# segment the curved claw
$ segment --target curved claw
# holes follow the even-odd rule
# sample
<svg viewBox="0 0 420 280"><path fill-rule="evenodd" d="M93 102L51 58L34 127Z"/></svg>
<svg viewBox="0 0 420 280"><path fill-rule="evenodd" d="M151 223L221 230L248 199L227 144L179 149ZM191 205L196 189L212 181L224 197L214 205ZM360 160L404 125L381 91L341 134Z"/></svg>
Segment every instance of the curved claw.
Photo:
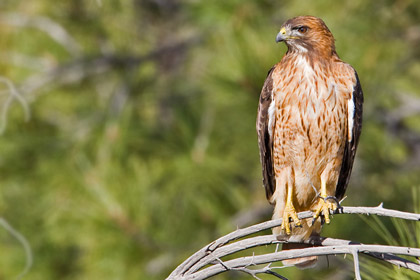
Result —
<svg viewBox="0 0 420 280"><path fill-rule="evenodd" d="M334 211L338 209L342 208L340 204L340 201L334 196L328 196L324 198L324 201L327 202L329 200L333 200L335 202L335 206L336 206L334 210Z"/></svg>
<svg viewBox="0 0 420 280"><path fill-rule="evenodd" d="M331 196L319 196L320 199L316 208L316 210L313 217L312 224L316 221L316 220L321 214L322 213L325 219L325 223L329 224L330 222L330 209L334 214L334 211L338 209L340 206L338 201L335 197ZM333 200L335 203L330 202L329 200Z"/></svg>
<svg viewBox="0 0 420 280"><path fill-rule="evenodd" d="M293 205L292 204L288 204L285 208L283 214L283 218L281 226L281 230L285 231L287 235L291 235L290 221L291 219L291 222L294 222L296 227L300 227L302 226L300 221L298 217L295 209Z"/></svg>

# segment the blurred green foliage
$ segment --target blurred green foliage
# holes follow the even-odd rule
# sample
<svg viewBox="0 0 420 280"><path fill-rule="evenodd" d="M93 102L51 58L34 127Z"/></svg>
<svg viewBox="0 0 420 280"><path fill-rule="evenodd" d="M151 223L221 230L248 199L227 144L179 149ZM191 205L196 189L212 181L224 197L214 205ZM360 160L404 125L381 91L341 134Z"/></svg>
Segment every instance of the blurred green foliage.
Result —
<svg viewBox="0 0 420 280"><path fill-rule="evenodd" d="M275 44L274 39L281 24L290 17L309 14L323 18L335 36L338 55L357 69L365 94L364 127L346 205L376 205L383 201L386 207L411 211L411 188L418 189L420 180L420 92L418 82L420 78L420 2L414 0L292 1L256 0L208 1L186 0L97 0L39 1L3 0L0 4L0 74L14 83L30 107L30 118L27 122L21 105L16 99L7 107L10 90L3 84L0 97L3 112L0 119L6 127L0 138L0 214L29 240L34 254L34 265L25 279L163 279L183 260L204 245L236 228L233 218L244 211L260 207L269 207L262 186L255 128L255 119L259 93L268 70L279 61L286 50L285 46ZM366 227L362 221L352 216L338 216L324 231L323 235L366 242L382 242L378 234ZM4 230L0 230L0 279L10 279L18 275L26 264L23 248ZM293 279L353 279L351 262L336 261L329 267L321 265L315 270L286 269L284 275ZM249 279L249 276L235 273L215 277L219 279ZM267 215L249 223L271 218ZM383 220L386 225L392 227L391 221Z"/></svg>

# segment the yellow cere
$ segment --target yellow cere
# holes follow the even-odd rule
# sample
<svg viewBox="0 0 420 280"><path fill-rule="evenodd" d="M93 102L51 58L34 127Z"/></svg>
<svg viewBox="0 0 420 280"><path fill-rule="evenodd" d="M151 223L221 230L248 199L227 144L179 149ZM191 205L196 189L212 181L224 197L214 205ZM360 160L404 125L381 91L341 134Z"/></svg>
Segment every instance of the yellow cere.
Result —
<svg viewBox="0 0 420 280"><path fill-rule="evenodd" d="M286 31L285 27L283 27L280 29L280 33L284 35L285 33L286 35Z"/></svg>

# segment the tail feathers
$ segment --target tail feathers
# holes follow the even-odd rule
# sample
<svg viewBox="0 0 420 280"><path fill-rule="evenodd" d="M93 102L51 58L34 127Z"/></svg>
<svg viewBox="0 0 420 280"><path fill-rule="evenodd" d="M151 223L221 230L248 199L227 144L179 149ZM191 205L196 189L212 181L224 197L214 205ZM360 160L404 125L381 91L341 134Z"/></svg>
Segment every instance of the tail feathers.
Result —
<svg viewBox="0 0 420 280"><path fill-rule="evenodd" d="M317 256L313 256L309 257L303 257L285 260L282 261L283 264L289 266L289 265L293 265L301 269L311 268L315 266L317 262L318 258ZM284 243L282 249L282 250L301 249L310 247L314 247L312 245L296 243Z"/></svg>

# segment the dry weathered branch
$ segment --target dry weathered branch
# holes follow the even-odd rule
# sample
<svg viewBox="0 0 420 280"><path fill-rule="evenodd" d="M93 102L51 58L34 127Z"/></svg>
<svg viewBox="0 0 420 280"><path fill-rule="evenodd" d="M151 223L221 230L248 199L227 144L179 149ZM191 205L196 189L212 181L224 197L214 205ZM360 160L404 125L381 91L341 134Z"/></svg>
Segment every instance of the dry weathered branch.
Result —
<svg viewBox="0 0 420 280"><path fill-rule="evenodd" d="M364 252L364 254L368 255L377 259L382 260L399 267L403 267L414 271L420 274L420 265L397 256L390 254L370 252ZM357 244L362 245L362 244L347 240L328 238L318 237L320 238L313 238L304 243L313 245L324 246L350 245L354 245Z"/></svg>
<svg viewBox="0 0 420 280"><path fill-rule="evenodd" d="M194 273L203 267L210 264L214 261L214 257L222 258L223 257L239 251L245 250L253 247L281 243L285 243L278 240L272 235L265 235L263 236L257 236L238 241L234 243L219 247L213 252L200 260L189 269L188 274ZM390 254L369 252L365 252L365 254L401 267L407 268L420 273L420 265ZM329 246L364 245L362 244L346 240L319 237L308 240L305 243L318 246Z"/></svg>
<svg viewBox="0 0 420 280"><path fill-rule="evenodd" d="M311 256L316 256L342 254L352 254L354 258L355 273L356 279L361 279L359 269L358 253L363 253L386 262L415 271L420 274L420 265L400 257L393 255L395 254L420 257L420 249L394 246L374 245L366 245L345 240L318 237L304 242L318 247L290 250L255 256L239 258L227 261L222 261L221 258L230 254L258 246L273 244L284 243L283 241L279 241L272 235L257 236L241 240L236 242L231 242L249 235L281 225L282 219L257 224L243 229L239 229L220 238L206 246L194 254L183 263L175 269L167 279L205 279L214 275L230 270L238 270L249 274L257 279L256 274L262 273L271 274L281 279L282 276L272 271L270 264L261 269L248 269L249 266L274 262L292 258ZM420 214L404 212L383 208L382 204L376 207L342 207L335 214L355 214L376 215L392 217L409 220L420 221ZM312 218L312 211L298 213L299 219ZM209 267L202 268L209 265Z"/></svg>
<svg viewBox="0 0 420 280"><path fill-rule="evenodd" d="M394 246L374 245L340 245L338 246L312 247L310 248L289 250L249 257L243 257L227 261L222 264L216 264L192 274L187 274L178 278L172 278L175 279L205 279L218 274L222 272L243 267L246 267L250 265L256 265L280 261L287 259L314 256L346 254L353 254L354 251L362 253L369 252L378 253L397 254L420 257L420 249Z"/></svg>

